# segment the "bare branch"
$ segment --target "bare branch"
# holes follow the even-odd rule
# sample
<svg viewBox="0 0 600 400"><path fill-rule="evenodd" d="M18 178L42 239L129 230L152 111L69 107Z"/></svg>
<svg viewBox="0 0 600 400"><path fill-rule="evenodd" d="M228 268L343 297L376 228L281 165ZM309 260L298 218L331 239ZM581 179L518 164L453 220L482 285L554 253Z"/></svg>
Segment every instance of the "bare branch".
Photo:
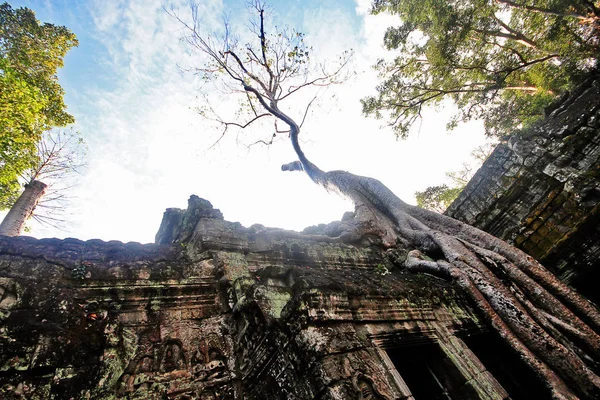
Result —
<svg viewBox="0 0 600 400"><path fill-rule="evenodd" d="M248 5L257 17L257 22L253 23L251 29L258 41L237 48L234 43L229 43L230 33L227 24L221 51L211 39L212 36L199 31L197 6L192 6L192 16L193 24L188 24L173 10L166 10L172 17L179 21L187 32L185 39L192 46L207 56L209 61L205 65L195 68L197 72L210 74L225 72L237 87L224 83L232 93L244 92L246 102L253 116L248 123L234 123L218 117L213 120L223 125L222 138L229 127L246 128L253 122L267 115L272 115L295 129L299 127L291 118L281 112L277 104L303 89L311 87L317 88L339 83L345 79L341 72L347 69L352 54L344 54L336 68L326 68L325 64L311 63L310 53L312 49L305 46L303 40L304 34L285 28L281 30L276 27L271 35L267 32L265 7L261 1L254 1ZM304 109L302 123L306 120L310 108L314 101L314 97ZM310 72L317 72L316 76L310 77ZM255 104L256 99L260 105Z"/></svg>
<svg viewBox="0 0 600 400"><path fill-rule="evenodd" d="M314 96L311 101L310 101L305 109L305 111L301 122L299 126L302 127L304 123L310 108L313 103L317 98L317 96Z"/></svg>
<svg viewBox="0 0 600 400"><path fill-rule="evenodd" d="M247 149L249 149L254 146L260 144L267 146L268 146L272 145L276 137L276 133L274 133L269 141L262 140L258 140L246 146Z"/></svg>
<svg viewBox="0 0 600 400"><path fill-rule="evenodd" d="M230 122L220 121L219 122L224 125L224 128L221 134L221 136L208 148L210 149L214 148L221 140L225 135L227 131L230 126L234 126L239 128L244 129L246 128L259 119L263 117L270 116L272 115L268 113L264 113L255 117L246 123L242 124L234 122Z"/></svg>

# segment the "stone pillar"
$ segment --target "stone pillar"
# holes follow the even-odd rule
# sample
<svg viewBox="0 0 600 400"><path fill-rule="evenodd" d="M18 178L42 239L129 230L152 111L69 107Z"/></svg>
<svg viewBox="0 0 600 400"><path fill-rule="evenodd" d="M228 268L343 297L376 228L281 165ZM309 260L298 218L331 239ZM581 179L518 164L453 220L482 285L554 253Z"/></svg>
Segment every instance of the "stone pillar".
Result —
<svg viewBox="0 0 600 400"><path fill-rule="evenodd" d="M39 201L43 196L47 187L43 182L35 180L26 185L25 189L10 210L0 225L0 235L13 236L20 236L24 228L26 222L32 215Z"/></svg>
<svg viewBox="0 0 600 400"><path fill-rule="evenodd" d="M439 336L439 346L443 353L459 371L466 381L460 391L465 393L464 398L477 398L489 400L498 400L507 399L509 395L493 376L485 367L461 339L451 334L447 333Z"/></svg>

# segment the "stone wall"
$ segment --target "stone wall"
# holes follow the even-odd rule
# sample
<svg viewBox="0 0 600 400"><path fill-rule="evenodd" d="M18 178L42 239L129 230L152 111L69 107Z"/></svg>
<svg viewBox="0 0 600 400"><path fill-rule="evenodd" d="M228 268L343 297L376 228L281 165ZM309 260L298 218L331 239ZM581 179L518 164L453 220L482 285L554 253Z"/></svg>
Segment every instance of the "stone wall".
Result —
<svg viewBox="0 0 600 400"><path fill-rule="evenodd" d="M572 285L596 303L600 303L600 292L596 287L600 274L600 80L590 80L565 100L541 123L535 127L512 136L507 143L499 145L447 211L448 215L468 223L506 240L522 249L540 261L566 282Z"/></svg>
<svg viewBox="0 0 600 400"><path fill-rule="evenodd" d="M0 237L0 399L412 399L411 386L397 371L389 351L415 345L435 345L436 378L455 399L506 399L506 392L464 342L469 338L486 330L463 296L447 282L424 274L409 274L394 267L406 257L404 251L385 252L375 246L334 243L317 234L300 234L256 225L248 228L227 221L206 201L192 196L188 211L168 209L157 237L158 245L113 242Z"/></svg>

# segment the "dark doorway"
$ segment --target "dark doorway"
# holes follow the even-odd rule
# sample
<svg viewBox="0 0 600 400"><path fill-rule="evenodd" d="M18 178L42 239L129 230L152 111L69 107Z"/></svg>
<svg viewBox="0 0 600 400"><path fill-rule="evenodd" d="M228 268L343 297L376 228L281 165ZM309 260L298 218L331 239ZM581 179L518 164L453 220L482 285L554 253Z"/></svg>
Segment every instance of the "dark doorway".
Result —
<svg viewBox="0 0 600 400"><path fill-rule="evenodd" d="M465 379L451 361L442 352L436 343L428 343L385 350L416 400L478 399L471 393L463 392Z"/></svg>
<svg viewBox="0 0 600 400"><path fill-rule="evenodd" d="M487 369L505 389L513 400L521 400L538 399L542 400L551 398L549 393L532 371L523 363L509 346L495 333L484 333L462 338L465 343Z"/></svg>

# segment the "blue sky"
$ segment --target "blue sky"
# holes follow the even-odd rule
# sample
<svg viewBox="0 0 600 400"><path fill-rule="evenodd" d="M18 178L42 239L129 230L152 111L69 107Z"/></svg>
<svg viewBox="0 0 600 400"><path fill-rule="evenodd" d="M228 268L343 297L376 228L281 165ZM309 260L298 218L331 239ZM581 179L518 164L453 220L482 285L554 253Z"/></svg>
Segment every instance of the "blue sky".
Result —
<svg viewBox="0 0 600 400"><path fill-rule="evenodd" d="M163 11L173 3L147 0L80 1L74 0L8 1L13 7L26 6L34 10L39 20L67 26L77 35L80 45L68 54L59 75L69 110L76 118L75 128L82 133L88 145L88 165L74 190L69 222L62 231L34 225L31 234L40 237L50 236L146 242L152 242L164 210L169 207L185 208L189 195L196 194L209 200L224 213L227 219L250 225L254 223L299 230L306 226L338 219L353 206L317 187L303 174L281 173L280 165L295 159L289 142L283 138L270 147L248 146L252 142L272 135L270 128L229 133L217 146L210 148L221 133L194 111L204 94L228 107L228 101L191 74L182 74L180 68L201 64L203 59L178 39L183 35L182 26ZM369 0L299 1L270 2L278 25L289 25L306 34L306 41L314 46L315 54L324 58L350 48L355 49L356 78L325 93L303 128L302 137L305 153L323 169L341 169L378 178L406 201L414 202L413 192L445 181L445 172L459 169L472 149L485 140L479 123L462 126L450 135L445 132L445 123L450 115L449 110L430 110L408 140L398 142L389 130L381 128L381 122L361 116L359 99L374 91L377 79L371 67L378 57L390 57L382 47L382 36L386 26L394 23L394 17L368 15ZM208 31L219 30L223 15L229 15L234 28L244 28L247 17L243 1L202 0L203 25ZM185 19L188 15L187 0L181 0L175 7Z"/></svg>

